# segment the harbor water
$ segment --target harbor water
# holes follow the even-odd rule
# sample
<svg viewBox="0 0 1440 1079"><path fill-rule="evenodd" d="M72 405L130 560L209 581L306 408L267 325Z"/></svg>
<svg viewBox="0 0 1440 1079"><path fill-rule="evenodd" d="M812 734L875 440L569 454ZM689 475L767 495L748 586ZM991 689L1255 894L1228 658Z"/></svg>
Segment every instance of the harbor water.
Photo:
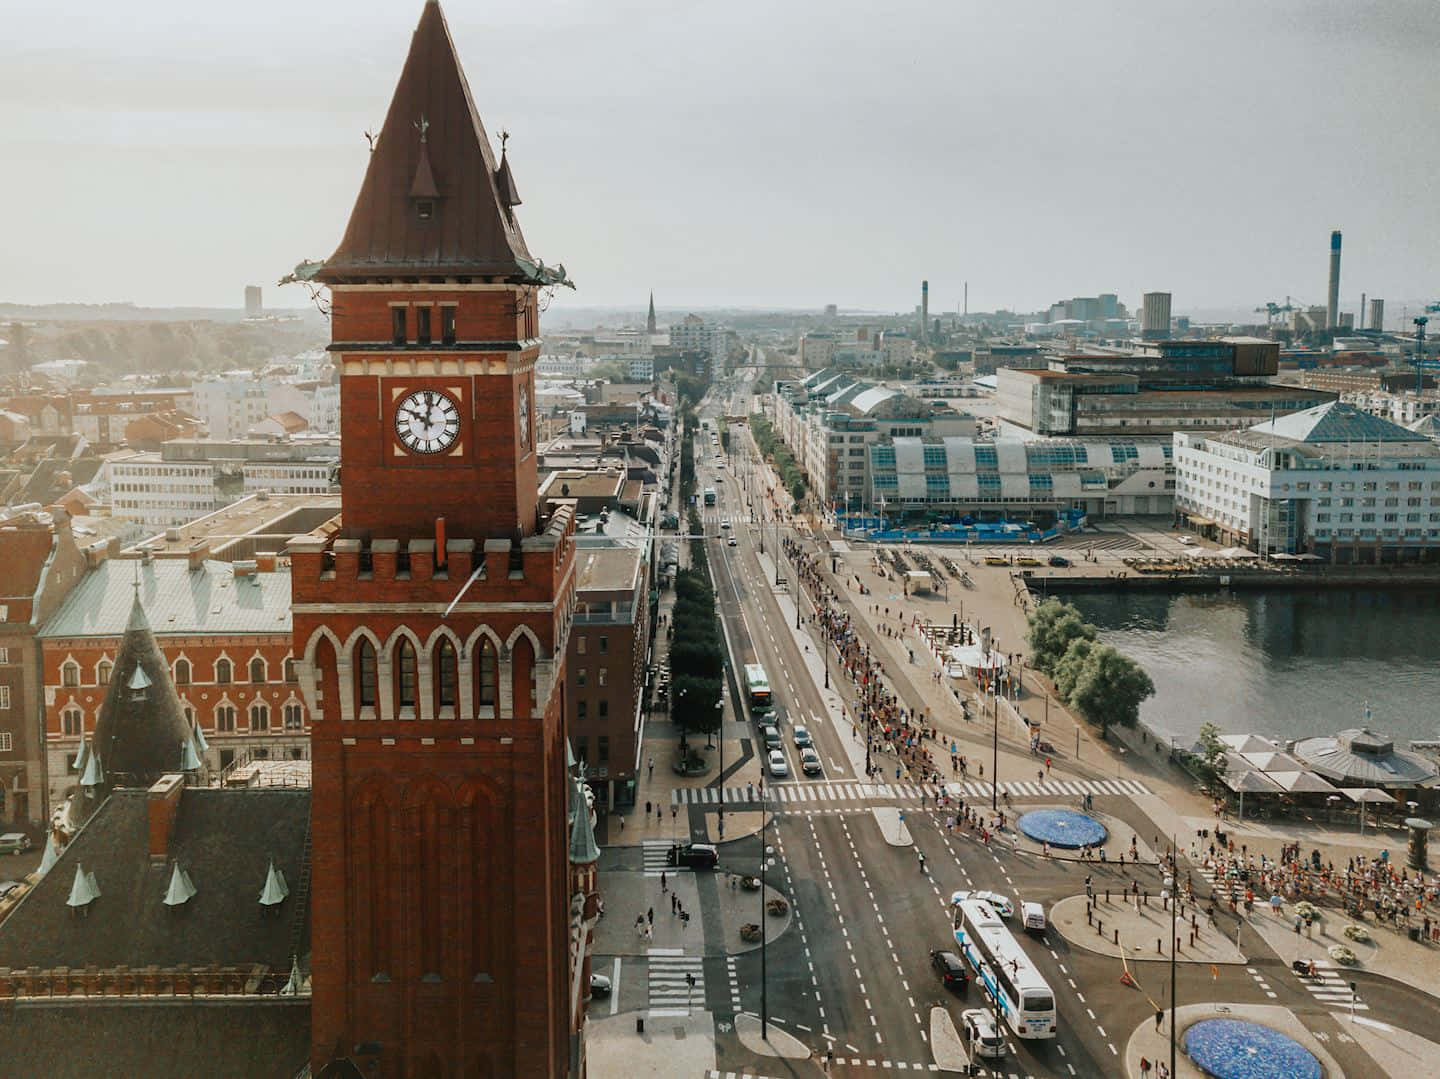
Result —
<svg viewBox="0 0 1440 1079"><path fill-rule="evenodd" d="M1280 740L1330 734L1363 723L1366 704L1371 708L1371 729L1391 734L1399 741L1440 738L1440 592L1329 591L1229 594L1085 593L1067 597L1097 629L1101 638L1140 662L1155 683L1157 693L1142 705L1142 721L1152 729L1188 744L1207 721L1230 733L1258 732Z"/></svg>

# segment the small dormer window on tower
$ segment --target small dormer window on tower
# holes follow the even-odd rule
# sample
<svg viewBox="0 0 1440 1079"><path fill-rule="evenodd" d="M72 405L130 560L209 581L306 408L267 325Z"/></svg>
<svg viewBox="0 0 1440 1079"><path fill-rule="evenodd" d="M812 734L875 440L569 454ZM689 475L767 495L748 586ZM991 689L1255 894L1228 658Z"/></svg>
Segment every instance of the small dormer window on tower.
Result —
<svg viewBox="0 0 1440 1079"><path fill-rule="evenodd" d="M435 211L435 204L433 199L420 199L415 202L416 208L416 214L419 221L429 221L433 219Z"/></svg>

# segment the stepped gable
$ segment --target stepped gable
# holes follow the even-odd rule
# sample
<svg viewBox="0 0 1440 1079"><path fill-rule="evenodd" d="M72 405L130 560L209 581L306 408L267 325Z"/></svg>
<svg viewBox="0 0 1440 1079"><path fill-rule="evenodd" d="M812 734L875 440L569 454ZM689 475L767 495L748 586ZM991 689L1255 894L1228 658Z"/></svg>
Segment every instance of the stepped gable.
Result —
<svg viewBox="0 0 1440 1079"><path fill-rule="evenodd" d="M91 749L98 754L106 786L148 787L162 775L182 770L183 746L193 738L166 662L143 609L137 587L128 621L115 662L106 696L100 710Z"/></svg>
<svg viewBox="0 0 1440 1079"><path fill-rule="evenodd" d="M507 161L496 162L438 2L426 2L382 130L372 149L366 174L342 241L317 277L326 283L413 273L530 279L536 271L512 208L519 202Z"/></svg>

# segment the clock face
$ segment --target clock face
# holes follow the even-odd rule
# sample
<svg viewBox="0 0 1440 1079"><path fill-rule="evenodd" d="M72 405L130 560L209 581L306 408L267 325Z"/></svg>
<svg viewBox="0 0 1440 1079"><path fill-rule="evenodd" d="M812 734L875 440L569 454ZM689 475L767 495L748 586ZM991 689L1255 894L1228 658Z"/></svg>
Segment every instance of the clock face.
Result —
<svg viewBox="0 0 1440 1079"><path fill-rule="evenodd" d="M528 390L527 386L521 386L519 392L519 440L522 450L529 447L529 428L530 424Z"/></svg>
<svg viewBox="0 0 1440 1079"><path fill-rule="evenodd" d="M447 451L456 441L460 428L459 410L454 400L442 392L428 389L411 392L399 401L395 416L395 424L398 437L405 447L414 453L431 454Z"/></svg>

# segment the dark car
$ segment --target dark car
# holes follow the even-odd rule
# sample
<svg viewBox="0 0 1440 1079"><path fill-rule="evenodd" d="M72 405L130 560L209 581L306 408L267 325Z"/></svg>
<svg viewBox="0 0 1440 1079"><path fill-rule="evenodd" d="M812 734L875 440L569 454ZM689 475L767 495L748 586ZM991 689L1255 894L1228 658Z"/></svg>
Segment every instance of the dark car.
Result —
<svg viewBox="0 0 1440 1079"><path fill-rule="evenodd" d="M761 725L760 732L764 746L767 750L780 748L782 743L779 731L775 725L767 723Z"/></svg>
<svg viewBox="0 0 1440 1079"><path fill-rule="evenodd" d="M1051 555L1048 560L1048 564L1052 567L1061 567L1059 568L1069 567L1071 564L1069 559L1060 555Z"/></svg>
<svg viewBox="0 0 1440 1079"><path fill-rule="evenodd" d="M968 972L959 956L952 952L943 950L932 950L930 953L933 966L941 978L942 982L946 988L957 991L962 991L967 988L969 980Z"/></svg>
<svg viewBox="0 0 1440 1079"><path fill-rule="evenodd" d="M714 869L718 864L718 849L712 844L677 844L671 846L667 853L667 863L672 866L687 867L693 869Z"/></svg>

